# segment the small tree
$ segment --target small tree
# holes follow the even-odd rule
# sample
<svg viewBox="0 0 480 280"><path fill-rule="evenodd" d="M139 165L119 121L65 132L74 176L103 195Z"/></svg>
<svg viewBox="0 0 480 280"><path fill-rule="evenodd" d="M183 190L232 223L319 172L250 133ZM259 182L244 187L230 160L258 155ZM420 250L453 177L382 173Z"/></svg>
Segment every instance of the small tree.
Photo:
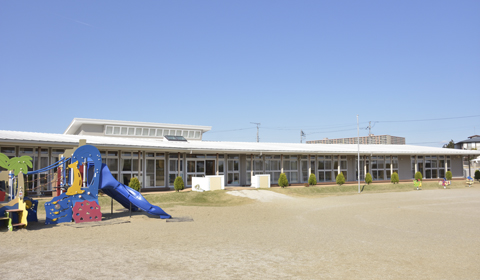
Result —
<svg viewBox="0 0 480 280"><path fill-rule="evenodd" d="M365 183L368 184L372 183L373 179L372 181L372 177L370 173L366 173L365 179Z"/></svg>
<svg viewBox="0 0 480 280"><path fill-rule="evenodd" d="M391 183L396 184L394 183L399 183L399 177L397 172L393 172L391 176Z"/></svg>
<svg viewBox="0 0 480 280"><path fill-rule="evenodd" d="M418 172L415 173L415 179L420 181L424 180L423 179L422 173L418 171Z"/></svg>
<svg viewBox="0 0 480 280"><path fill-rule="evenodd" d="M141 188L141 186L138 178L136 177L135 177L131 179L129 183L129 187L139 192Z"/></svg>
<svg viewBox="0 0 480 280"><path fill-rule="evenodd" d="M447 180L448 181L452 180L453 177L451 171L447 171L445 175L445 176Z"/></svg>
<svg viewBox="0 0 480 280"><path fill-rule="evenodd" d="M278 185L282 187L282 188L287 187L289 183L288 184L288 180L285 173L281 173L279 178L278 181Z"/></svg>
<svg viewBox="0 0 480 280"><path fill-rule="evenodd" d="M443 148L449 148L454 149L455 145L455 143L452 138L449 143L444 145Z"/></svg>
<svg viewBox="0 0 480 280"><path fill-rule="evenodd" d="M178 193L179 191L184 189L184 182L182 177L178 176L178 178L177 176L174 182L174 188Z"/></svg>
<svg viewBox="0 0 480 280"><path fill-rule="evenodd" d="M341 186L342 185L345 183L345 178L342 172L341 172L337 175L336 179L336 183Z"/></svg>
<svg viewBox="0 0 480 280"><path fill-rule="evenodd" d="M478 181L480 181L480 170L476 170L474 174L474 179Z"/></svg>
<svg viewBox="0 0 480 280"><path fill-rule="evenodd" d="M311 186L313 186L317 184L317 182L316 177L314 173L311 173L308 180L308 184Z"/></svg>

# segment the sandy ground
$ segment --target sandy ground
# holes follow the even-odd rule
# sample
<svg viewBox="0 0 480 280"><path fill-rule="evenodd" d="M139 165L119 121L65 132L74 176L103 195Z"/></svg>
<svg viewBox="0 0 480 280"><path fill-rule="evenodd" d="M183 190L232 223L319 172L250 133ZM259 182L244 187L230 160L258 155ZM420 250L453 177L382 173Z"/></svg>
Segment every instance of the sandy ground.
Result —
<svg viewBox="0 0 480 280"><path fill-rule="evenodd" d="M289 198L274 197L238 207L176 207L165 210L175 217L192 217L194 222L167 222L140 213L128 218L128 213L117 214L100 226L75 227L71 225L47 226L39 224L17 232L0 232L0 274L3 279L234 279L480 279L480 188L369 194L320 198Z"/></svg>

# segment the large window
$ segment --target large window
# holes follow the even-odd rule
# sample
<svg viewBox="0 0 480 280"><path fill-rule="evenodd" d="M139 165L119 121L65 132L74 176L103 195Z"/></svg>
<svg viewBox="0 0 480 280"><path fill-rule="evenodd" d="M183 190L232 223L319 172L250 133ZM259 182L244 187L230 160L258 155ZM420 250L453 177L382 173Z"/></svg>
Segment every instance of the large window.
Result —
<svg viewBox="0 0 480 280"><path fill-rule="evenodd" d="M296 156L284 156L283 158L283 162L284 172L286 175L289 183L298 183L298 157Z"/></svg>
<svg viewBox="0 0 480 280"><path fill-rule="evenodd" d="M163 153L146 153L146 177L145 179L146 187L165 187L165 158Z"/></svg>
<svg viewBox="0 0 480 280"><path fill-rule="evenodd" d="M334 176L333 178L335 181L338 174L339 167L340 167L340 171L344 176L345 180L347 180L347 157L345 156L334 156L333 159L333 166Z"/></svg>
<svg viewBox="0 0 480 280"><path fill-rule="evenodd" d="M263 157L261 156L251 156L247 156L246 159L246 179L247 177L246 183L247 185L251 185L251 172L253 171L253 174L253 175L262 174L264 173L264 164ZM252 169L252 161L253 163L253 170Z"/></svg>
<svg viewBox="0 0 480 280"><path fill-rule="evenodd" d="M201 139L201 132L197 130L189 130L171 129L155 128L137 127L115 126L107 125L105 128L105 135L121 136L125 136L138 137L138 136L145 137L162 137L167 135L178 136L182 136L189 139Z"/></svg>
<svg viewBox="0 0 480 280"><path fill-rule="evenodd" d="M230 185L239 185L240 183L240 162L239 155L228 155L227 164L227 184Z"/></svg>
<svg viewBox="0 0 480 280"><path fill-rule="evenodd" d="M332 156L318 156L318 172L317 181L320 182L329 182L333 181L332 176L332 166L333 168L332 161Z"/></svg>
<svg viewBox="0 0 480 280"><path fill-rule="evenodd" d="M181 156L180 159L180 171L178 168L178 162L179 164L178 156L174 154L172 154L170 155L169 164L169 186L173 186L174 184L175 179L177 176L181 176L183 179L183 160Z"/></svg>
<svg viewBox="0 0 480 280"><path fill-rule="evenodd" d="M122 183L128 186L129 183L132 177L139 177L140 182L142 182L142 165L143 159L138 160L139 154L138 152L122 152L121 157L121 165ZM139 166L140 168L140 175L139 172Z"/></svg>
<svg viewBox="0 0 480 280"><path fill-rule="evenodd" d="M390 180L392 172L394 172L398 174L398 157L396 156L386 156L385 159L385 166L386 180Z"/></svg>
<svg viewBox="0 0 480 280"><path fill-rule="evenodd" d="M429 155L425 156L411 156L411 161L412 179L415 175L415 162L417 165L417 171L422 173L423 178L428 179L445 178L445 172L450 170L450 156L440 156ZM447 170L445 170L445 163L447 163Z"/></svg>
<svg viewBox="0 0 480 280"><path fill-rule="evenodd" d="M119 169L118 164L118 152L116 151L100 151L100 152L102 159L102 163L106 164L114 178L118 180Z"/></svg>
<svg viewBox="0 0 480 280"><path fill-rule="evenodd" d="M278 182L279 177L281 172L280 163L280 155L266 155L265 158L265 172L266 174L270 174L271 182Z"/></svg>

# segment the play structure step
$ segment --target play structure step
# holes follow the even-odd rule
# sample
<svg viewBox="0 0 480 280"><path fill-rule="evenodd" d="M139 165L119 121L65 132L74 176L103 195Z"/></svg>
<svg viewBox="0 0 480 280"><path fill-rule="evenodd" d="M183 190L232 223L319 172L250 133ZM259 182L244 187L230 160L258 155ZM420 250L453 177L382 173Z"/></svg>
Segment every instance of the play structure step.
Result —
<svg viewBox="0 0 480 280"><path fill-rule="evenodd" d="M12 209L8 210L5 210L5 212L21 212L24 210L18 209Z"/></svg>
<svg viewBox="0 0 480 280"><path fill-rule="evenodd" d="M22 223L18 223L16 224L12 224L12 228L13 227L25 226L27 224Z"/></svg>

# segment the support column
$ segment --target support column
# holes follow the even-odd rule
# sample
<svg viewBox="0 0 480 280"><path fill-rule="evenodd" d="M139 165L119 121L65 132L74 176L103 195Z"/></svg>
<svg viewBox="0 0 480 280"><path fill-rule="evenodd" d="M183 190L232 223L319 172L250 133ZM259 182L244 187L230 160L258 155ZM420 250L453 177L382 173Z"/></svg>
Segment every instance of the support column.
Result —
<svg viewBox="0 0 480 280"><path fill-rule="evenodd" d="M367 172L367 168L366 157L364 154L364 179L365 177Z"/></svg>
<svg viewBox="0 0 480 280"><path fill-rule="evenodd" d="M418 167L417 156L415 156L415 162L414 166L415 168L415 175L418 171Z"/></svg>
<svg viewBox="0 0 480 280"><path fill-rule="evenodd" d="M338 164L337 168L338 170L337 171L339 175L341 171L341 157L342 156L338 155Z"/></svg>
<svg viewBox="0 0 480 280"><path fill-rule="evenodd" d="M253 159L254 155L252 153L251 156L251 164L250 162L251 166L251 173L250 171L251 175L250 173L251 177L251 185L253 181L253 172L254 168L253 163L254 162Z"/></svg>
<svg viewBox="0 0 480 280"><path fill-rule="evenodd" d="M219 174L218 165L219 167L219 155L220 154L216 153L216 161L215 168L217 177Z"/></svg>
<svg viewBox="0 0 480 280"><path fill-rule="evenodd" d="M281 156L281 173L284 173L283 162L283 153Z"/></svg>
<svg viewBox="0 0 480 280"><path fill-rule="evenodd" d="M36 187L36 191L37 195L40 195L41 193L41 189L40 180L41 174L37 174L33 176L33 187ZM38 171L41 167L41 147L38 147L37 156L37 169ZM28 191L25 190L25 195L28 195ZM27 172L23 173L26 174ZM35 179L36 177L36 181Z"/></svg>
<svg viewBox="0 0 480 280"><path fill-rule="evenodd" d="M177 173L178 175L176 176L181 176L181 172L180 169L181 165L180 162L181 161L180 156L180 152L178 152L178 158L177 169Z"/></svg>
<svg viewBox="0 0 480 280"><path fill-rule="evenodd" d="M307 158L308 162L308 165L307 163L308 169L308 176L309 178L312 172L311 171L311 160L310 155L309 154ZM308 179L307 180L308 182Z"/></svg>
<svg viewBox="0 0 480 280"><path fill-rule="evenodd" d="M391 170L390 174L392 175L393 173L393 156L390 155L390 172Z"/></svg>

